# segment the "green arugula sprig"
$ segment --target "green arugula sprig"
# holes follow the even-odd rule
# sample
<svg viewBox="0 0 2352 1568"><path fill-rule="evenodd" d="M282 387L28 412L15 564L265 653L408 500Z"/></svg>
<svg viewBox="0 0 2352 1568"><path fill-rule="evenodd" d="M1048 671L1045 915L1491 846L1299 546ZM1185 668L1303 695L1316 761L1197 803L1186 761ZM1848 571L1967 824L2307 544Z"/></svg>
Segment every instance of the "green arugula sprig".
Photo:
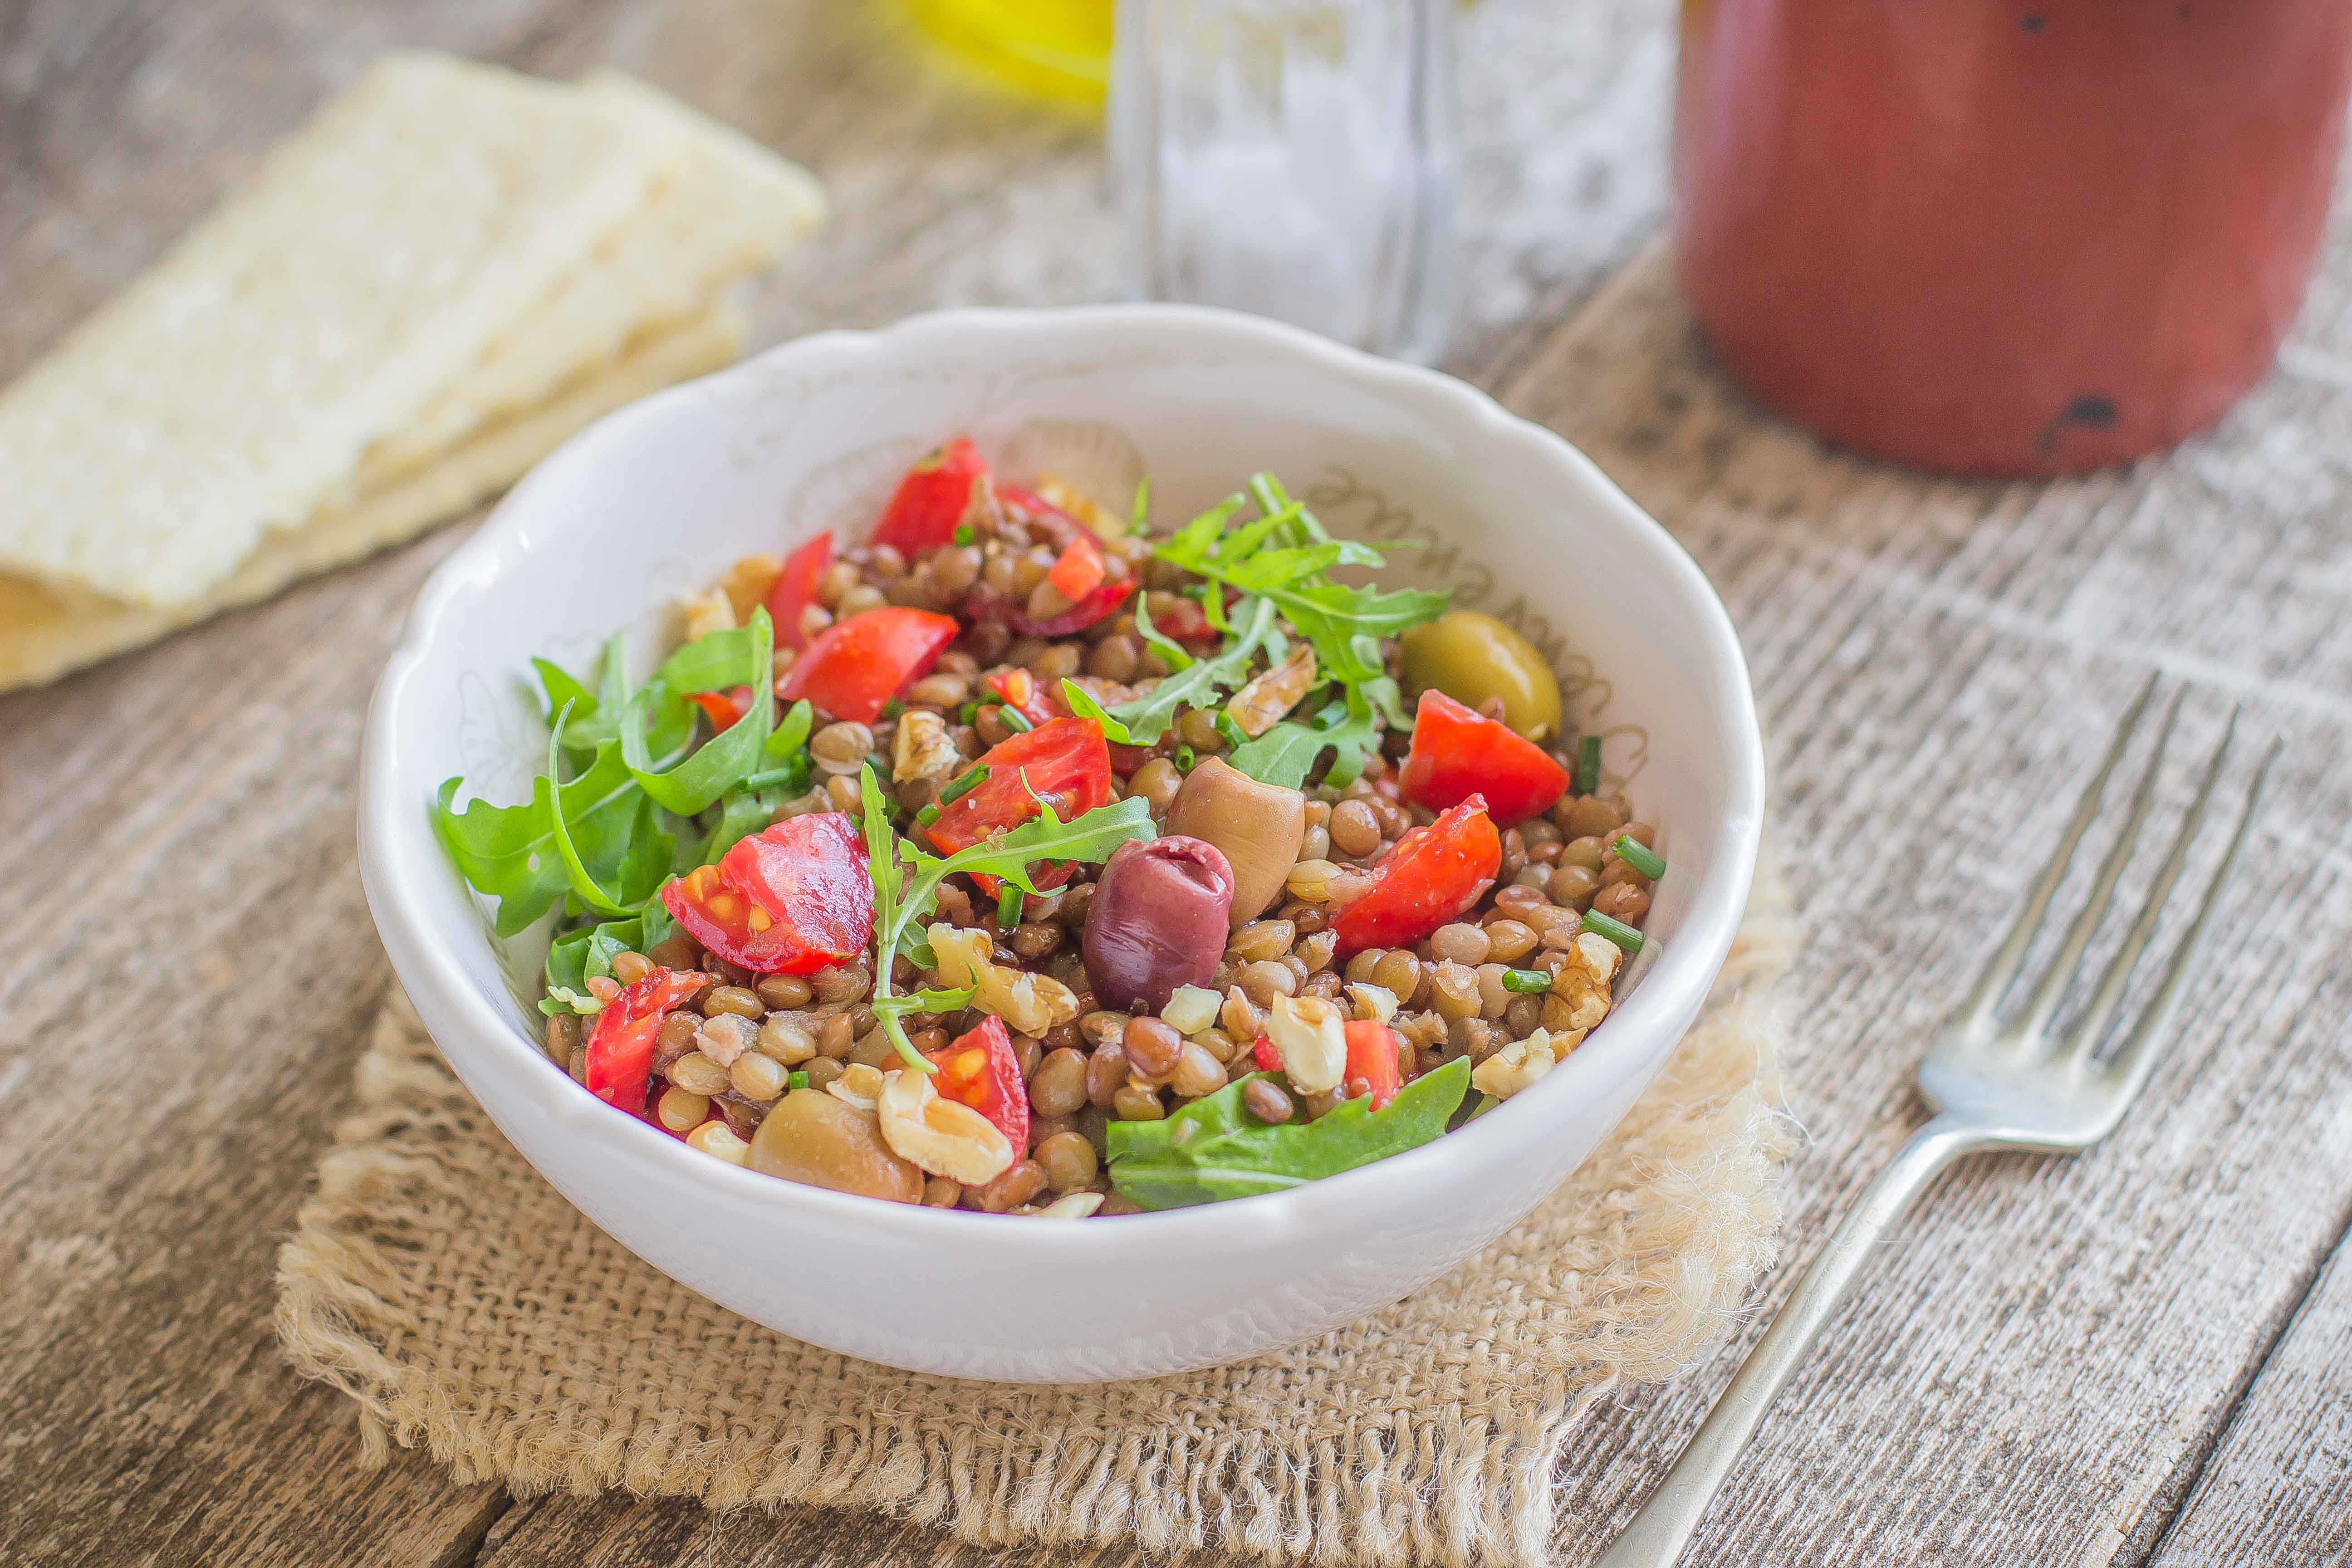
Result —
<svg viewBox="0 0 2352 1568"><path fill-rule="evenodd" d="M938 889L948 876L959 873L993 876L1030 895L1043 896L1030 868L1044 862L1101 862L1125 842L1156 838L1148 802L1138 796L1092 810L1066 824L1034 790L1040 814L1019 826L940 859L899 838L892 825L892 812L870 764L860 770L862 820L875 898L875 990L869 1005L907 1067L927 1074L935 1069L913 1047L901 1021L908 1013L945 1011L969 1004L969 990L893 994L891 972L897 956L919 950L920 924L936 906Z"/></svg>
<svg viewBox="0 0 2352 1568"><path fill-rule="evenodd" d="M1258 599L1235 605L1242 619L1223 650L1213 657L1192 661L1160 681L1150 692L1108 708L1073 681L1065 679L1062 690L1073 715L1096 719L1114 744L1149 745L1157 742L1182 707L1208 707L1217 697L1247 682L1254 659L1263 650L1273 659L1281 656L1273 650L1283 641L1275 622L1275 607L1269 600Z"/></svg>
<svg viewBox="0 0 2352 1568"><path fill-rule="evenodd" d="M1326 751L1333 755L1326 781L1343 786L1358 775L1384 730L1409 728L1397 682L1385 670L1380 639L1442 615L1451 602L1447 594L1347 586L1328 577L1334 567L1384 567L1385 555L1367 544L1333 538L1311 511L1289 496L1272 474L1254 474L1247 488L1260 515L1236 524L1245 498L1234 495L1192 521L1157 549L1158 557L1277 608L1316 650L1319 679L1338 685L1339 696L1310 722L1286 721L1233 752L1232 765L1265 782L1301 788Z"/></svg>
<svg viewBox="0 0 2352 1568"><path fill-rule="evenodd" d="M1470 1061L1462 1056L1405 1085L1390 1104L1375 1112L1368 1097L1346 1101L1311 1121L1267 1125L1248 1112L1242 1100L1253 1073L1158 1121L1112 1121L1107 1130L1110 1175L1118 1191L1145 1209L1163 1209L1286 1190L1415 1148L1442 1135L1469 1088Z"/></svg>
<svg viewBox="0 0 2352 1568"><path fill-rule="evenodd" d="M609 957L624 943L644 950L672 929L657 893L671 878L716 860L743 837L763 829L787 800L806 791L811 764L805 750L814 711L800 701L771 727L772 702L753 701L744 717L698 747L692 744L698 712L688 693L746 685L765 692L772 677L772 637L764 609L744 627L712 633L676 649L643 687L632 690L627 679L625 640L618 635L604 646L596 689L549 660L533 659L551 731L544 767L523 805L499 807L479 798L452 810L462 779L445 780L435 803L435 828L460 873L475 889L497 900L494 929L501 938L518 934L553 910L593 923L559 934L549 953L547 1011L594 1011L583 980L609 974Z"/></svg>

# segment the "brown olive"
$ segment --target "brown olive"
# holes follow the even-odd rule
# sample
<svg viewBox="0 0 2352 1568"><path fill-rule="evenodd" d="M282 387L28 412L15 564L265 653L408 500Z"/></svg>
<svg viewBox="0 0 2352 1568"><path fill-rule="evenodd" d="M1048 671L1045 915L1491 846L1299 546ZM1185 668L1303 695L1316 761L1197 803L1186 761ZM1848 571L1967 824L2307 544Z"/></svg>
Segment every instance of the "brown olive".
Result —
<svg viewBox="0 0 2352 1568"><path fill-rule="evenodd" d="M751 1142L750 1166L767 1174L838 1191L905 1203L919 1202L925 1189L922 1171L890 1150L884 1142L876 1118L831 1094L814 1089L799 1089L786 1094L761 1121Z"/></svg>
<svg viewBox="0 0 2352 1568"><path fill-rule="evenodd" d="M1085 970L1101 1006L1156 1013L1179 985L1203 985L1214 973L1224 951L1234 885L1233 868L1214 844L1173 833L1151 842L1123 844L1105 865L1097 883L1081 941Z"/></svg>
<svg viewBox="0 0 2352 1568"><path fill-rule="evenodd" d="M1167 812L1168 832L1201 838L1218 847L1233 869L1234 889L1230 918L1234 930L1256 918L1281 894L1306 833L1307 803L1301 792L1256 781L1218 759L1201 762L1184 779Z"/></svg>

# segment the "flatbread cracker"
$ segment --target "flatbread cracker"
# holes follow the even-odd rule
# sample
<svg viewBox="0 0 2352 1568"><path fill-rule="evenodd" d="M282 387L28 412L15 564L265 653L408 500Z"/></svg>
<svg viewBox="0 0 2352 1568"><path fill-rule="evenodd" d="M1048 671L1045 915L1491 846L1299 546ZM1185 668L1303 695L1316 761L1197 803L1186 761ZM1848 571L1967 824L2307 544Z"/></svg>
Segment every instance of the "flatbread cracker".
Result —
<svg viewBox="0 0 2352 1568"><path fill-rule="evenodd" d="M135 607L89 593L52 588L0 574L0 691L39 683L150 642L226 609L268 597L301 578L340 566L408 538L504 488L583 425L654 390L730 364L740 352L746 323L739 308L723 303L702 315L649 334L617 359L540 405L478 430L465 442L338 510L320 514L302 529L272 531L233 574L198 600L163 608Z"/></svg>
<svg viewBox="0 0 2352 1568"><path fill-rule="evenodd" d="M506 334L649 205L679 150L677 134L646 134L647 116L616 112L610 96L436 55L395 54L381 60L266 160L253 180L0 396L0 570L154 608L187 612L220 587L272 530L294 528L344 492L370 445L413 425L437 395L461 384Z"/></svg>
<svg viewBox="0 0 2352 1568"><path fill-rule="evenodd" d="M702 314L727 283L769 268L823 223L823 190L808 173L747 137L627 77L606 71L590 74L578 90L649 140L667 137L675 144L648 203L589 261L498 339L478 366L431 403L415 420L372 446L354 477L354 489L365 489L419 465L481 424L528 408L578 375L583 366L609 359L633 334Z"/></svg>

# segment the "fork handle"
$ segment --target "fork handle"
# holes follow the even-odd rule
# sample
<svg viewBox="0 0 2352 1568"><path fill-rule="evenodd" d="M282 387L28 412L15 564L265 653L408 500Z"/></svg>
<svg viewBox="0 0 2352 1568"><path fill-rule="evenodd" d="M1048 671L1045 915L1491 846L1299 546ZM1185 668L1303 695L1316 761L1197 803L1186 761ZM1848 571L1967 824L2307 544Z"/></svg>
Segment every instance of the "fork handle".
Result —
<svg viewBox="0 0 2352 1568"><path fill-rule="evenodd" d="M1990 1146L1981 1130L1939 1115L1921 1127L1852 1207L1679 1458L1594 1568L1671 1568L1773 1402L1859 1274L1872 1249L1916 1196L1957 1157Z"/></svg>

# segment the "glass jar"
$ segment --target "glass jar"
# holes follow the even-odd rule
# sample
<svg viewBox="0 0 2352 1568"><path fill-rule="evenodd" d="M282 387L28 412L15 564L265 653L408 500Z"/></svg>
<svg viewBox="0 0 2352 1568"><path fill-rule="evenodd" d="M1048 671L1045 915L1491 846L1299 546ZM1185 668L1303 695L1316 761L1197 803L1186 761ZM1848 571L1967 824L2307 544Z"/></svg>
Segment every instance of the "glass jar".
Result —
<svg viewBox="0 0 2352 1568"><path fill-rule="evenodd" d="M1932 469L2024 476L2085 469L2165 447L2215 421L2265 371L2305 292L2332 187L2352 66L2352 4L2329 0L1684 0L1674 157L1680 273L1715 355L1753 394L1835 442Z"/></svg>
<svg viewBox="0 0 2352 1568"><path fill-rule="evenodd" d="M1450 323L1456 143L1450 40L1453 0L1118 0L1111 98L1112 155L1137 291L1148 298L1226 306L1279 318L1375 353L1428 363L1443 352Z"/></svg>

